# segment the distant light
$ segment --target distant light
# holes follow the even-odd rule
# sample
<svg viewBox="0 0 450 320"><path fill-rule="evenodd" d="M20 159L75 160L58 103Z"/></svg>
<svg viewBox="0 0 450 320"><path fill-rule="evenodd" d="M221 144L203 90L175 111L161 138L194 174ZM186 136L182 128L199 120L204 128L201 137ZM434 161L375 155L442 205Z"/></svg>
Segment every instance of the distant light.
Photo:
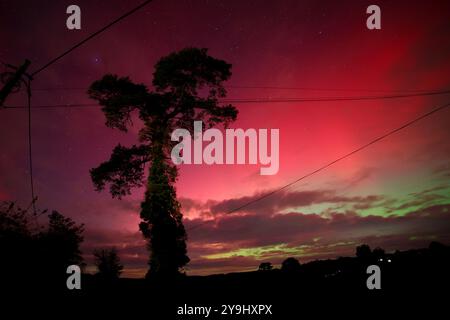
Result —
<svg viewBox="0 0 450 320"><path fill-rule="evenodd" d="M381 258L378 260L382 262L384 260Z"/></svg>
<svg viewBox="0 0 450 320"><path fill-rule="evenodd" d="M386 260L388 261L389 264L391 261L391 259Z"/></svg>

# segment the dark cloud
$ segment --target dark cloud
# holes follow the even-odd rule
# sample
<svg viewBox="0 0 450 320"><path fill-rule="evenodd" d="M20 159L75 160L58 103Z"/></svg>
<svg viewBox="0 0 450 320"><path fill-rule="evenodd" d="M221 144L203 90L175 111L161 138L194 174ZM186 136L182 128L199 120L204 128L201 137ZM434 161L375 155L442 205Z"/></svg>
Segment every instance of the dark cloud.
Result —
<svg viewBox="0 0 450 320"><path fill-rule="evenodd" d="M222 215L211 221L205 221L201 219L185 219L185 224L188 231L188 248L191 261L187 270L192 274L202 274L249 270L256 268L261 261L268 260L275 264L279 263L288 256L295 255L303 261L353 255L356 245L366 242L373 247L382 247L387 250L404 249L426 245L433 240L450 242L450 204L433 206L411 212L403 216L361 216L352 211L341 213L331 213L327 215L294 213L278 214L250 213L243 215ZM92 264L92 253L94 249L116 247L125 266L134 276L139 273L144 274L148 258L145 242L140 233L105 229L87 229L85 235L85 241L83 248L87 262ZM246 250L245 254L238 250ZM198 227L189 231L194 226Z"/></svg>
<svg viewBox="0 0 450 320"><path fill-rule="evenodd" d="M441 165L440 165L433 170L433 173L443 177L444 178L450 178L450 165L448 162Z"/></svg>
<svg viewBox="0 0 450 320"><path fill-rule="evenodd" d="M446 238L450 233L450 205L438 205L410 213L404 216L360 216L352 212L333 214L327 217L314 214L291 213L287 214L263 215L252 214L241 216L224 216L214 221L210 221L195 229L189 235L191 244L202 243L203 247L196 247L201 252L206 243L217 244L225 244L215 252L222 252L228 250L266 246L277 244L283 244L287 246L329 244L344 242L359 243L367 239L378 239L377 245L383 244L382 240L394 236L404 239L429 237ZM195 225L200 221L194 220L186 220L187 229ZM206 250L204 254L210 254L212 250Z"/></svg>
<svg viewBox="0 0 450 320"><path fill-rule="evenodd" d="M352 203L356 205L367 207L372 206L375 202L383 200L383 196L374 195L362 196L354 196L350 197L337 195L335 191L329 190L313 190L311 191L280 191L266 198L240 210L240 212L260 213L262 212L271 213L275 213L289 208L309 206L314 204L329 203L337 204L348 203ZM210 210L214 214L226 213L247 203L252 202L271 191L255 193L253 196L246 196L234 199L228 199L211 204Z"/></svg>
<svg viewBox="0 0 450 320"><path fill-rule="evenodd" d="M394 213L400 210L410 209L415 208L421 207L422 208L430 206L434 204L448 202L450 199L449 195L445 192L450 186L446 184L442 184L417 192L409 194L410 199L399 204L395 201L386 201L382 204L386 209L387 213Z"/></svg>

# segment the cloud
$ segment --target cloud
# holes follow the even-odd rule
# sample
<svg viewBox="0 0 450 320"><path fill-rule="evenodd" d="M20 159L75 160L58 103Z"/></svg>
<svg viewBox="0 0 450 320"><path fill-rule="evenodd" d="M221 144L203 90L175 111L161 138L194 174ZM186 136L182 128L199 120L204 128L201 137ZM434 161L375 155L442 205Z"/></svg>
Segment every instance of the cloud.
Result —
<svg viewBox="0 0 450 320"><path fill-rule="evenodd" d="M356 246L361 243L367 243L373 247L380 246L387 250L402 249L426 245L433 240L445 242L450 240L450 204L435 204L436 201L449 201L441 196L448 187L444 185L440 185L410 194L406 200L393 199L379 195L351 196L337 195L335 191L327 190L295 191L281 191L235 214L224 214L229 210L256 199L265 193L256 193L250 196L220 201L212 200L203 201L187 198L180 199L185 217L184 222L188 235L188 251L191 261L187 269L190 274L206 274L210 273L252 270L263 260L269 260L276 265L288 256L296 256L303 261L349 255L353 255ZM146 248L146 243L140 232L114 229L87 229L83 249L87 256L87 261L92 264L92 257L91 253L94 249L116 247L126 268L133 276L146 270L149 253ZM361 215L360 210L371 209L380 208L384 214L402 208L402 214L380 215ZM139 202L134 200L117 204L127 211L137 206ZM319 204L326 204L326 209L320 209ZM204 215L205 212L212 212L209 216Z"/></svg>
<svg viewBox="0 0 450 320"><path fill-rule="evenodd" d="M337 195L335 191L329 190L295 191L289 192L283 190L271 195L263 200L257 201L261 197L271 192L270 191L256 193L251 196L246 196L233 199L227 199L216 203L212 203L210 209L213 214L217 214L226 213L251 202L251 205L239 210L239 212L262 213L260 212L275 213L290 208L296 208L310 206L314 204L332 203L333 204L352 203L361 206L368 206L372 205L376 202L384 199L384 197L376 195L360 196L354 196L350 197Z"/></svg>
<svg viewBox="0 0 450 320"><path fill-rule="evenodd" d="M388 213L392 213L399 212L403 210L411 210L419 208L422 208L438 204L448 203L450 199L449 194L450 186L442 184L423 190L419 192L414 192L409 194L407 199L403 201L386 201L381 205L384 205Z"/></svg>
<svg viewBox="0 0 450 320"><path fill-rule="evenodd" d="M450 164L447 162L443 164L436 167L433 171L433 173L442 177L443 178L450 178Z"/></svg>
<svg viewBox="0 0 450 320"><path fill-rule="evenodd" d="M304 260L336 257L340 255L353 255L356 245L363 243L367 243L373 247L380 246L388 250L405 249L427 244L432 240L436 240L446 242L450 241L450 204L433 206L412 212L404 216L361 216L353 212L335 213L329 216L295 213L269 215L265 214L259 215L255 214L222 216L215 221L211 220L189 233L189 253L196 262L195 266L199 267L202 260L206 267L211 265L209 260L224 259L229 259L236 262L236 270L240 270L237 257L245 257L257 261L270 259L277 263L288 256L297 256ZM200 223L197 219L185 221L187 229Z"/></svg>
<svg viewBox="0 0 450 320"><path fill-rule="evenodd" d="M209 259L193 259L188 266L188 272L191 274L205 274L224 273L236 271L236 266L239 266L240 271L254 270L258 267L259 263L255 258L251 257L244 257L240 257L226 258L213 260Z"/></svg>
<svg viewBox="0 0 450 320"><path fill-rule="evenodd" d="M404 216L398 216L392 215L387 217L377 216L360 216L354 212L334 213L329 216L324 216L317 214L290 213L269 215L265 214L252 214L241 216L237 215L223 216L216 220L204 221L198 219L185 221L186 229L196 227L189 236L191 241L199 242L203 241L219 243L233 241L240 244L263 245L280 242L289 242L294 240L309 241L314 237L320 236L330 238L348 238L350 234L354 237L360 234L376 234L380 235L403 231L415 232L422 231L437 231L450 226L450 220L446 221L450 216L448 211L450 205L438 205L410 213ZM200 221L204 225L199 225Z"/></svg>

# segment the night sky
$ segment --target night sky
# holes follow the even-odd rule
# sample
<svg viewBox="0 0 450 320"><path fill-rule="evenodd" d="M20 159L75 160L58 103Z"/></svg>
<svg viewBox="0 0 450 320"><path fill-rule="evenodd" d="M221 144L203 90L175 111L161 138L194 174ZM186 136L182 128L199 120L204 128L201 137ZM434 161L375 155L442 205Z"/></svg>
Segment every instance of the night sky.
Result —
<svg viewBox="0 0 450 320"><path fill-rule="evenodd" d="M302 176L424 113L450 101L450 94L381 100L235 104L240 113L232 128L280 128L280 171L274 176L260 176L259 165L182 165L176 186L188 234L189 274L205 274L256 269L261 261L270 261L276 265L290 255L302 261L355 254L354 249L360 242L390 250L423 247L433 240L450 244L450 107L390 137L283 191L231 215L226 212ZM33 83L32 105L58 105L94 103L86 94L87 87L106 73L114 73L150 85L154 65L160 57L189 46L209 48L209 55L231 62L233 75L227 84L228 98L286 98L384 95L422 91L449 90L450 83L450 1L375 1L382 9L382 30L366 29L366 9L373 1L155 1L38 74ZM121 200L114 199L106 192L96 193L88 171L109 158L112 149L118 143L129 145L136 143L139 124L127 134L107 128L100 107L41 109L33 111L33 152L35 187L38 197L37 208L56 210L87 226L83 248L87 263L91 262L93 249L115 246L125 266L124 276L141 276L146 272L148 255L143 238L138 230L139 206L144 190L134 190L132 195ZM35 70L66 49L137 5L141 1L31 1L3 0L0 4L0 60L18 66L26 58L31 59L30 71ZM15 200L25 208L30 203L26 109L0 109L0 200ZM69 32L66 27L66 6L79 4L82 14L82 30ZM13 106L26 105L24 90L7 98L6 105Z"/></svg>

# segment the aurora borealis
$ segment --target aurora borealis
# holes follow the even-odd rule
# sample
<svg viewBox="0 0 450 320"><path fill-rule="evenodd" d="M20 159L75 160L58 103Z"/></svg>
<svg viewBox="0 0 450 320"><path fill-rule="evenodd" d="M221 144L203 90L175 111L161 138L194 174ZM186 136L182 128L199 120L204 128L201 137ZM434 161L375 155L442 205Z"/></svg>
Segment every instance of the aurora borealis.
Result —
<svg viewBox="0 0 450 320"><path fill-rule="evenodd" d="M450 244L450 110L446 109L272 196L231 214L226 212L300 177L450 100L450 94L393 99L276 103L235 103L240 115L231 128L278 128L280 133L280 167L276 176L259 175L259 165L185 165L180 167L180 178L176 185L188 234L189 274L206 274L256 269L262 260L277 264L290 255L302 261L353 255L355 246L361 243L382 247L388 251L423 247L433 240ZM133 81L151 84L153 65L161 56L188 46L209 48L209 54L233 64L233 75L227 85L228 99L259 99L367 96L445 90L450 88L450 3L445 1L410 2L406 1L378 1L382 14L382 30L367 30L365 8L372 3L359 1L156 1L72 53L38 76L33 82L33 105L63 105L93 103L86 95L87 86L107 73L129 76ZM144 275L148 257L138 225L143 190L135 190L131 196L119 200L95 191L89 176L89 169L106 160L115 144L136 144L138 128L126 134L107 129L100 107L37 109L33 111L33 157L38 209L54 209L86 225L84 253L89 265L94 248L116 246L125 266L124 276L135 277ZM0 3L1 60L16 65L29 58L33 70L130 8L134 3L119 1L75 1L82 9L82 30L69 32L65 27L67 1L7 1ZM27 144L27 114L25 109L1 109L0 114L0 200L16 200L24 207L30 202ZM27 97L22 91L8 98L7 105L24 105Z"/></svg>

